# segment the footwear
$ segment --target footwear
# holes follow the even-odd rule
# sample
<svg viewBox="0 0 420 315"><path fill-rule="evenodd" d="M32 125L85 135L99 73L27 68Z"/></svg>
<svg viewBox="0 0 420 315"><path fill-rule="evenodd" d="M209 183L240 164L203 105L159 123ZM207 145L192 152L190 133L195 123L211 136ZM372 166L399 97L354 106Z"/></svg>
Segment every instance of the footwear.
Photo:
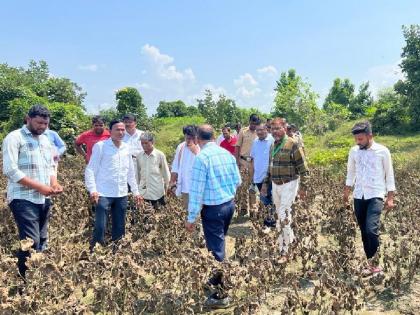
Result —
<svg viewBox="0 0 420 315"><path fill-rule="evenodd" d="M215 271L212 276L207 280L206 285L206 286L211 287L215 287L219 285L223 286L222 276L223 278L223 273L219 271Z"/></svg>
<svg viewBox="0 0 420 315"><path fill-rule="evenodd" d="M230 306L230 302L231 302L230 298L227 296L223 298L220 298L216 292L209 297L207 299L204 303L204 307L216 309L222 309L227 308Z"/></svg>
<svg viewBox="0 0 420 315"><path fill-rule="evenodd" d="M378 266L368 266L362 270L361 273L363 277L368 277L374 275L380 274L382 271L382 269Z"/></svg>

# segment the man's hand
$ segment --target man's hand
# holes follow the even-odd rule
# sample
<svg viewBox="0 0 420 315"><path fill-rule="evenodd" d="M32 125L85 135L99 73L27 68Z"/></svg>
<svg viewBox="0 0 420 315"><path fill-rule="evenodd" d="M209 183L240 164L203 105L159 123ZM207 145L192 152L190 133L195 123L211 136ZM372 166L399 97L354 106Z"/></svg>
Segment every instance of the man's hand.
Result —
<svg viewBox="0 0 420 315"><path fill-rule="evenodd" d="M186 230L191 233L193 232L195 227L195 223L186 222L185 225Z"/></svg>
<svg viewBox="0 0 420 315"><path fill-rule="evenodd" d="M60 184L56 183L52 185L53 193L54 194L59 194L63 192L63 188Z"/></svg>
<svg viewBox="0 0 420 315"><path fill-rule="evenodd" d="M135 203L137 207L141 207L140 206L142 203L144 199L143 198L141 195L136 195L138 196L134 196Z"/></svg>
<svg viewBox="0 0 420 315"><path fill-rule="evenodd" d="M53 187L45 185L40 185L37 189L38 192L45 196L51 196L49 195L54 194L54 190Z"/></svg>
<svg viewBox="0 0 420 315"><path fill-rule="evenodd" d="M265 197L268 195L268 189L267 184L264 183L261 188L260 194Z"/></svg>
<svg viewBox="0 0 420 315"><path fill-rule="evenodd" d="M197 155L199 150L199 146L192 141L188 141L190 142L187 142L187 146L191 151L194 155Z"/></svg>
<svg viewBox="0 0 420 315"><path fill-rule="evenodd" d="M94 192L90 194L90 196L92 203L96 205L97 203L98 205L99 198L99 194L98 192Z"/></svg>
<svg viewBox="0 0 420 315"><path fill-rule="evenodd" d="M392 210L395 206L394 199L393 195L392 197L388 196L385 201L384 207L385 209L385 215L387 215L391 209Z"/></svg>
<svg viewBox="0 0 420 315"><path fill-rule="evenodd" d="M303 201L306 200L307 194L306 190L302 189L301 188L298 192L299 199Z"/></svg>
<svg viewBox="0 0 420 315"><path fill-rule="evenodd" d="M350 189L351 188L347 186L344 188L343 197L343 201L345 205L348 205L349 203Z"/></svg>

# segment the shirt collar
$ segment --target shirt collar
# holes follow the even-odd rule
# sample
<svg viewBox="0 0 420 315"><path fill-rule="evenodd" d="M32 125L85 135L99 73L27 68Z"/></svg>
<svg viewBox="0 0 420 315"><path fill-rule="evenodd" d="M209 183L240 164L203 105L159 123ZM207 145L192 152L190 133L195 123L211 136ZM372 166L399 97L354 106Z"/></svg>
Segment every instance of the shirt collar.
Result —
<svg viewBox="0 0 420 315"><path fill-rule="evenodd" d="M207 143L201 148L202 150L208 147L211 147L212 145L216 145L214 141L211 141Z"/></svg>
<svg viewBox="0 0 420 315"><path fill-rule="evenodd" d="M22 129L27 135L32 134L30 130L29 130L25 124L24 126L23 124Z"/></svg>

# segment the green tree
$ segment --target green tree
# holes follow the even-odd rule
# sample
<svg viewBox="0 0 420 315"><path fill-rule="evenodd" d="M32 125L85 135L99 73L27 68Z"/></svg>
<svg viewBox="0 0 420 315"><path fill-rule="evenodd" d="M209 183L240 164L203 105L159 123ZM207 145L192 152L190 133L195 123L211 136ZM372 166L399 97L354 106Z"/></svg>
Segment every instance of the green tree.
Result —
<svg viewBox="0 0 420 315"><path fill-rule="evenodd" d="M301 130L310 130L311 121L311 117L313 117L319 109L316 104L318 96L315 92L312 91L310 84L304 81L301 77L297 75L295 69L291 69L286 72L282 72L275 88L276 94L274 101L275 105L272 111L272 116L284 117L288 121L297 124Z"/></svg>
<svg viewBox="0 0 420 315"><path fill-rule="evenodd" d="M178 101L169 101L171 102L164 101L160 101L158 106L157 108L157 112L156 117L160 118L167 117L181 117L189 115L189 107L186 106L185 103L180 100L176 100Z"/></svg>
<svg viewBox="0 0 420 315"><path fill-rule="evenodd" d="M355 119L358 118L365 116L367 114L367 110L372 106L373 102L373 98L370 91L369 90L369 82L365 82L367 83L362 83L359 88L358 93L350 102L348 108L351 113L351 118Z"/></svg>
<svg viewBox="0 0 420 315"><path fill-rule="evenodd" d="M335 104L333 110L336 110L336 104L340 105L346 108L349 108L351 102L353 101L354 97L355 85L348 79L343 79L337 78L333 81L333 85L330 90L325 100L323 105L323 109L328 113L330 110L330 104Z"/></svg>
<svg viewBox="0 0 420 315"><path fill-rule="evenodd" d="M405 79L398 81L395 85L395 89L402 98L401 101L404 107L406 107L411 118L411 128L414 130L420 130L420 25L412 25L408 26L403 26L403 32L405 39L405 46L401 55L402 59L400 66L405 75Z"/></svg>
<svg viewBox="0 0 420 315"><path fill-rule="evenodd" d="M117 111L122 115L129 113L136 115L138 121L143 122L148 120L147 112L146 111L146 107L143 103L142 98L138 90L132 87L126 87L121 89L116 92Z"/></svg>

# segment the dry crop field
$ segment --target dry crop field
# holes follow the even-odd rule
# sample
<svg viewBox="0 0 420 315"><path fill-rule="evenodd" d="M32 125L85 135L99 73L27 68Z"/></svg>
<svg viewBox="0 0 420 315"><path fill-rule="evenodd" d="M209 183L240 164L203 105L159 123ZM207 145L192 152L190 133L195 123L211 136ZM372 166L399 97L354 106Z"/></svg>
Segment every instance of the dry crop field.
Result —
<svg viewBox="0 0 420 315"><path fill-rule="evenodd" d="M184 229L185 211L177 200L171 199L165 208L157 212L145 207L129 213L127 217L127 235L119 243L96 249L91 255L88 248L92 230L90 207L83 182L83 163L79 158L67 157L61 165L59 178L65 189L63 195L54 198L49 234L49 248L45 254L33 254L29 261L28 282L25 286L17 276L14 253L20 245L15 224L3 197L0 206L0 314L38 314L194 314L207 312L201 307L206 295L202 285L216 264L205 248L204 241L199 231L190 235ZM384 268L384 276L366 280L360 276L360 264L364 259L358 231L351 210L342 206L341 199L343 176L314 168L311 175L312 181L306 202L296 204L294 226L297 239L293 246L291 260L285 265L279 263L276 241L276 232L262 233L263 214L254 215L248 220L234 219L228 239L228 260L224 265L230 294L234 302L231 308L222 312L228 314L313 314L372 313L385 312L411 314L420 314L420 283L419 279L420 251L419 229L420 221L420 171L397 169L398 201L395 210L382 218L380 259ZM0 178L0 192L5 190L5 177Z"/></svg>

